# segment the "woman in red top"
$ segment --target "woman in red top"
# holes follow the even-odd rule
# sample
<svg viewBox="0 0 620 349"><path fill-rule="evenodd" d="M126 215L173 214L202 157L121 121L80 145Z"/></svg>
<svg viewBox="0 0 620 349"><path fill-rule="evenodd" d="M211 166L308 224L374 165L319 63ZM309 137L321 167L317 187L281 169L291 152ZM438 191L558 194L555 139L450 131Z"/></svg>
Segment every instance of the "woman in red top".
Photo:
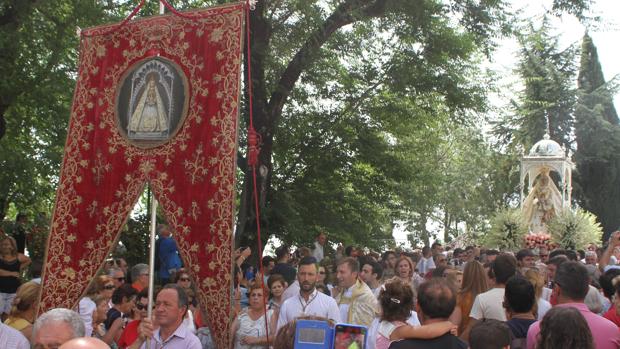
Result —
<svg viewBox="0 0 620 349"><path fill-rule="evenodd" d="M148 301L148 290L149 289L145 288L137 295L134 306L133 311L134 315L137 315L138 319L136 319L128 323L124 329L117 343L118 348L126 348L132 345L138 337L138 331L139 325L143 319L147 317Z"/></svg>
<svg viewBox="0 0 620 349"><path fill-rule="evenodd" d="M615 297L610 297L613 301L611 305L609 310L603 315L603 317L613 322L620 327L620 276L616 276L616 277L612 279L612 283L615 289Z"/></svg>

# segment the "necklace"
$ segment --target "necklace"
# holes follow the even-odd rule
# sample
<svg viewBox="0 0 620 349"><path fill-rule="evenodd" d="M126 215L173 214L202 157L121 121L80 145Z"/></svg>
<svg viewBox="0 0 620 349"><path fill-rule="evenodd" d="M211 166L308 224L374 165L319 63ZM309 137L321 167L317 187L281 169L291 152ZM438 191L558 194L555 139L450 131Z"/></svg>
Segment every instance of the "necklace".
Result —
<svg viewBox="0 0 620 349"><path fill-rule="evenodd" d="M256 321L262 317L265 313L264 313L263 309L257 310L251 309L253 308L248 308L248 314L250 318L252 321Z"/></svg>
<svg viewBox="0 0 620 349"><path fill-rule="evenodd" d="M317 296L318 294L315 290L311 296L308 301L304 301L306 300L301 296L301 293L298 297L300 302L300 304L302 307L302 312L301 316L306 315L305 312L306 309L310 304Z"/></svg>

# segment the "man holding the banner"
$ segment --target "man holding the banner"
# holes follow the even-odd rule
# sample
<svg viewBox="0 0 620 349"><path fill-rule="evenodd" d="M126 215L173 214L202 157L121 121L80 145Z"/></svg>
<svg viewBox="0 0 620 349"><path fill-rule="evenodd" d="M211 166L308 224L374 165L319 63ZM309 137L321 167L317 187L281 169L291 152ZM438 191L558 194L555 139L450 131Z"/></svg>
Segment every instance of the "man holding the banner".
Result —
<svg viewBox="0 0 620 349"><path fill-rule="evenodd" d="M181 287L175 284L167 284L157 295L154 311L156 321L159 326L157 330L153 330L153 320L146 318L141 322L139 330L139 338L128 348L133 349L157 349L161 348L172 349L202 349L201 341L183 324L183 319L188 310L189 303L187 295Z"/></svg>

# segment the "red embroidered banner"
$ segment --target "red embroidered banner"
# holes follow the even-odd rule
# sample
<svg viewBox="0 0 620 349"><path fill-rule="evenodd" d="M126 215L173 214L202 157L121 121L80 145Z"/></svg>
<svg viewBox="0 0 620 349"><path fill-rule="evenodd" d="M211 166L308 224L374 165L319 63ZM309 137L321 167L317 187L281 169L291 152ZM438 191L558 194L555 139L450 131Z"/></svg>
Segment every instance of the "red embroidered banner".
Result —
<svg viewBox="0 0 620 349"><path fill-rule="evenodd" d="M198 282L198 297L207 310L212 335L221 349L227 347L231 294L231 260L238 105L244 4L238 3L227 6L137 20L125 23L88 29L82 32L78 81L74 96L70 125L44 267L40 312L57 307L73 308L117 241L120 230L148 181L173 229L183 261Z"/></svg>

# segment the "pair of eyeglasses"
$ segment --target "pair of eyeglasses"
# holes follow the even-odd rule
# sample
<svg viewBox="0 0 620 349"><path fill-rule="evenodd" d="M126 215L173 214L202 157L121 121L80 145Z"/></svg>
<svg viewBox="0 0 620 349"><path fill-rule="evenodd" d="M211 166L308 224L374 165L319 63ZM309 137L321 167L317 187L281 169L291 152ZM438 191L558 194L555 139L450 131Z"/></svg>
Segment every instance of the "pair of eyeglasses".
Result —
<svg viewBox="0 0 620 349"><path fill-rule="evenodd" d="M136 308L139 310L144 310L148 309L148 305L149 304L145 305L141 303L136 303Z"/></svg>
<svg viewBox="0 0 620 349"><path fill-rule="evenodd" d="M105 284L104 289L108 290L112 290L116 288L115 285L106 285Z"/></svg>
<svg viewBox="0 0 620 349"><path fill-rule="evenodd" d="M323 275L327 273L324 271L318 271L320 272L318 273Z"/></svg>
<svg viewBox="0 0 620 349"><path fill-rule="evenodd" d="M116 277L118 278L113 278L116 280L120 282L125 282L125 277Z"/></svg>
<svg viewBox="0 0 620 349"><path fill-rule="evenodd" d="M183 281L185 282L186 281L191 281L190 278L181 278L178 280Z"/></svg>

